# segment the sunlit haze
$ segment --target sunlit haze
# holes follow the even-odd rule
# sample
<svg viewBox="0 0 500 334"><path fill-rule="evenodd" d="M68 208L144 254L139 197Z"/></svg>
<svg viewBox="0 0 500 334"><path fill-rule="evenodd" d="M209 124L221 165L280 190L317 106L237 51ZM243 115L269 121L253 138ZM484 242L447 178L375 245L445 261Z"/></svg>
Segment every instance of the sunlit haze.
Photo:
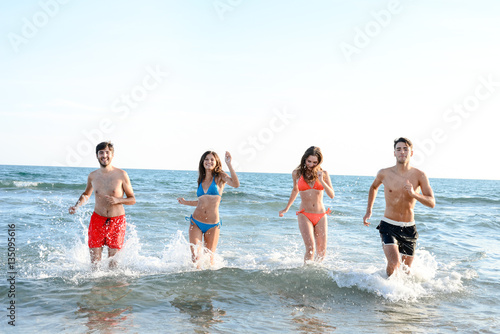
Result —
<svg viewBox="0 0 500 334"><path fill-rule="evenodd" d="M498 45L500 2L491 0L471 1L292 1L288 0L266 1L75 1L42 0L3 2L0 6L2 44L0 81L3 97L0 103L1 125L0 164L98 167L94 148L99 141L110 140L115 144L114 165L123 168L196 170L203 151L215 150L221 157L230 150L237 171L292 173L308 146L320 146L324 156L323 168L333 175L375 175L379 169L394 165L393 140L403 135L416 144L412 164L425 171L429 177L500 179L494 134L500 122L500 49Z"/></svg>

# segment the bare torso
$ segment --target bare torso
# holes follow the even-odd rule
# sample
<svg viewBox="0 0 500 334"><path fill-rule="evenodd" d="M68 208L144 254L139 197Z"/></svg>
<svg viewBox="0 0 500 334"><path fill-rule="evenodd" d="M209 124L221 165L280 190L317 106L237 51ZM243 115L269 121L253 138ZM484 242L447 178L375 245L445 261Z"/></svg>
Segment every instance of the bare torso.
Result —
<svg viewBox="0 0 500 334"><path fill-rule="evenodd" d="M321 213L325 212L325 208L323 202L323 190L308 189L299 192L301 200L300 209L304 209L306 212L315 213ZM311 187L313 185L309 184Z"/></svg>
<svg viewBox="0 0 500 334"><path fill-rule="evenodd" d="M105 196L111 196L121 198L124 196L124 190L123 188L126 175L124 171L114 167L111 171L104 171L100 169L93 172L89 175L92 187L95 192L95 206L94 211L98 214L105 217L113 217L123 215L126 213L122 204L110 204L108 198Z"/></svg>
<svg viewBox="0 0 500 334"><path fill-rule="evenodd" d="M308 183L310 189L307 189L300 191L298 185L300 178L296 170L292 173L294 188L292 192L291 199L294 199L295 194L300 194L301 202L300 206L300 210L311 213L325 213L325 207L323 202L323 198L324 192L331 198L333 199L334 193L331 183L330 177L326 171L322 170L318 171L318 177L315 182ZM320 183L324 190L313 189L316 182ZM286 210L288 210L288 206ZM289 203L290 206L290 200Z"/></svg>
<svg viewBox="0 0 500 334"><path fill-rule="evenodd" d="M219 208L221 197L214 195L202 195L198 200L198 204L196 208L193 213L193 218L201 222L209 224L214 224L219 222Z"/></svg>
<svg viewBox="0 0 500 334"><path fill-rule="evenodd" d="M381 171L382 181L384 187L385 201L386 199L385 217L400 222L409 222L414 221L414 208L416 203L416 199L412 198L406 189L404 188L408 181L408 179L413 186L416 193L420 191L420 178L422 173L418 169L413 168L403 174L397 173L395 168L391 167Z"/></svg>
<svg viewBox="0 0 500 334"><path fill-rule="evenodd" d="M221 200L221 196L214 195L203 195L198 198L198 203L193 213L193 218L203 223L210 224L214 224L219 222L219 208ZM202 186L204 190L208 189L212 181L209 179L202 182ZM222 195L225 184L226 183L218 184L217 183L219 194Z"/></svg>

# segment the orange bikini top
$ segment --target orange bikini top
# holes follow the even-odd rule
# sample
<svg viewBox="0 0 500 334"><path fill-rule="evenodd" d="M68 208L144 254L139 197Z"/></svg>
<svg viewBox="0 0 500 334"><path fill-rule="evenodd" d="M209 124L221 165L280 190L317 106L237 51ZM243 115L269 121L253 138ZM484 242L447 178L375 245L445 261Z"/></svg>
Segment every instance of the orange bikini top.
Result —
<svg viewBox="0 0 500 334"><path fill-rule="evenodd" d="M302 175L301 175L297 183L300 192L301 191L312 189L319 190L324 190L324 188L321 183L317 180L315 182L312 188L310 186L304 179Z"/></svg>

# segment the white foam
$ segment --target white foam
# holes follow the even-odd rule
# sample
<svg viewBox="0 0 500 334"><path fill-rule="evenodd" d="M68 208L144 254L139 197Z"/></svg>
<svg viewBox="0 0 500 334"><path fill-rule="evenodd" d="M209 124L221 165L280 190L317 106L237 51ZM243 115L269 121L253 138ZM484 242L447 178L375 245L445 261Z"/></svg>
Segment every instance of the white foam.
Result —
<svg viewBox="0 0 500 334"><path fill-rule="evenodd" d="M21 181L13 181L13 185L16 187L22 188L27 187L35 187L39 185L39 182Z"/></svg>
<svg viewBox="0 0 500 334"><path fill-rule="evenodd" d="M419 250L416 255L409 275L402 268L388 278L385 272L385 267L381 268L370 265L366 268L349 266L335 270L330 273L331 278L336 282L339 287L356 287L362 290L373 293L391 301L414 301L422 298L435 296L440 293L452 293L460 291L463 289L462 281L463 275L452 270L441 270L439 264L433 256L428 252L424 250Z"/></svg>
<svg viewBox="0 0 500 334"><path fill-rule="evenodd" d="M124 247L115 257L119 269L108 270L109 260L105 247L99 271L91 271L87 231L87 223L90 212L80 212L75 217L81 227L76 230L73 240L56 245L38 245L39 262L28 264L27 275L40 279L51 277L60 277L74 281L86 280L109 276L123 276L132 277L210 269L215 270L225 267L233 267L245 270L262 270L266 271L280 269L298 268L303 266L303 246L300 240L293 239L286 246L265 251L246 246L240 243L226 244L216 252L214 265L210 265L210 254L205 251L196 265L192 263L190 246L185 232L179 231L172 235L165 236L167 241L160 252L153 254L145 253L135 225L132 221L127 223L127 232ZM472 271L461 273L454 271L455 266L449 263L440 264L432 254L425 250L418 250L409 275L401 272L388 278L385 272L385 265L380 261L381 265L376 265L365 259L365 266L362 262L344 261L340 254L335 253L335 248L329 248L324 262L319 265L325 268L339 287L354 287L377 295L392 301L410 301L443 293L451 293L463 290L462 279L469 279L476 274Z"/></svg>
<svg viewBox="0 0 500 334"><path fill-rule="evenodd" d="M39 245L39 262L30 266L26 273L28 277L40 279L52 277L60 277L77 282L82 280L113 276L125 276L132 277L206 269L217 270L227 265L220 254L215 253L214 265L210 264L210 252L203 252L200 261L195 266L191 259L190 245L181 231L172 236L166 236L169 242L165 244L163 251L156 255L143 254L141 241L138 236L136 226L131 222L127 222L127 232L124 247L114 256L119 268L108 270L110 260L107 255L107 248L103 247L102 259L96 271L91 271L91 267L88 244L88 228L84 223L88 218L86 212L81 212L76 217L82 227L78 232L79 236L66 245L57 245L53 247Z"/></svg>

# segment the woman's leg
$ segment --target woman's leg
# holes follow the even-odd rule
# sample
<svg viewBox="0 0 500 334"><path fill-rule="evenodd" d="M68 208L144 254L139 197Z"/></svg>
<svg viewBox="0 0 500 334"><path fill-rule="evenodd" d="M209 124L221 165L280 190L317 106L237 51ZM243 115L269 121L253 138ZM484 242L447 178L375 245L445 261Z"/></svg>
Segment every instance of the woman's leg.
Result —
<svg viewBox="0 0 500 334"><path fill-rule="evenodd" d="M316 260L320 262L323 260L326 254L327 244L328 231L328 227L327 214L318 222L314 228L314 234L316 242Z"/></svg>
<svg viewBox="0 0 500 334"><path fill-rule="evenodd" d="M215 264L214 263L214 256L217 246L220 234L220 226L216 226L208 230L204 235L206 248L211 251L210 257L211 255L211 265Z"/></svg>
<svg viewBox="0 0 500 334"><path fill-rule="evenodd" d="M195 223L191 220L190 222L189 233L189 241L191 245L192 259L193 263L195 263L199 258L199 252L201 251L202 247L202 240L203 234L202 232Z"/></svg>
<svg viewBox="0 0 500 334"><path fill-rule="evenodd" d="M315 250L315 246L314 229L312 224L307 217L302 214L298 214L298 223L301 234L305 245L305 249L304 262L305 263L314 259Z"/></svg>

